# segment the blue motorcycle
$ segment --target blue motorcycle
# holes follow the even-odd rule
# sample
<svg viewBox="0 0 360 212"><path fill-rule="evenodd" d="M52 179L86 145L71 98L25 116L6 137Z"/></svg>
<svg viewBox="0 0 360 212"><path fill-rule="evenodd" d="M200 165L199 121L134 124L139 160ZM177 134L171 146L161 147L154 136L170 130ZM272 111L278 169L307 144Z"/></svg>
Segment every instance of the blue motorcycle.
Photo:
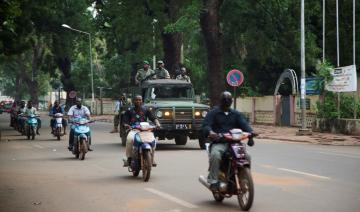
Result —
<svg viewBox="0 0 360 212"><path fill-rule="evenodd" d="M36 132L38 125L38 123L37 118L40 116L34 114L26 116L21 114L19 116L28 118L25 121L25 135L26 135L28 140L34 140L35 138Z"/></svg>
<svg viewBox="0 0 360 212"><path fill-rule="evenodd" d="M84 161L86 153L88 152L89 146L91 139L90 126L89 128L88 124L94 122L84 118L76 118L70 123L74 124L72 126L73 131L74 129L74 144L72 152L75 156L77 158Z"/></svg>
<svg viewBox="0 0 360 212"><path fill-rule="evenodd" d="M152 131L155 127L151 125L147 122L141 122L140 124L131 127L135 133L133 147L132 155L132 159L131 163L128 168L129 172L132 172L133 176L137 177L142 170L142 176L144 181L147 182L150 177L151 169L154 163L154 156L156 145L156 140Z"/></svg>

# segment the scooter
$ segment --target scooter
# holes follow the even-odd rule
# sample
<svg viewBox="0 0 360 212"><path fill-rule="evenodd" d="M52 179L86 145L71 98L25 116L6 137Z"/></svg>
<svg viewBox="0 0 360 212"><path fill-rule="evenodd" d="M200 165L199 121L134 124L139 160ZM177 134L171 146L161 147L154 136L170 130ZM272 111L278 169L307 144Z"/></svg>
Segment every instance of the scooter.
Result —
<svg viewBox="0 0 360 212"><path fill-rule="evenodd" d="M146 183L150 178L151 170L153 166L155 150L156 146L156 139L153 132L152 132L155 127L151 125L147 122L140 122L140 125L131 126L131 129L137 131L134 137L133 149L132 154L132 158L131 162L128 167L128 171L132 173L134 177L137 177L142 170L142 178ZM127 161L124 159L124 163Z"/></svg>
<svg viewBox="0 0 360 212"><path fill-rule="evenodd" d="M57 136L57 140L60 140L61 136L63 136L63 134L61 133L63 129L63 123L62 125L63 118L63 114L61 113L57 113L51 116L55 118L55 127L53 129L53 134L56 138Z"/></svg>
<svg viewBox="0 0 360 212"><path fill-rule="evenodd" d="M91 143L90 128L88 125L89 123L93 123L94 121L83 118L75 118L71 123L73 124L74 134L74 143L72 152L75 156L77 158L81 160L84 160L89 148L89 144Z"/></svg>
<svg viewBox="0 0 360 212"><path fill-rule="evenodd" d="M242 210L246 211L250 209L252 205L254 197L254 186L250 168L251 168L251 161L249 156L246 151L246 145L241 141L249 138L249 142L252 139L253 135L249 133L243 132L239 129L232 129L229 133L219 134L221 141L229 143L229 149L224 153L221 165L220 166L219 183L219 187L216 191L211 189L206 177L202 176L199 177L199 181L207 188L212 192L214 199L218 202L222 202L225 197L229 199L232 195L236 195L238 200L239 205ZM210 157L211 146L207 145L206 149Z"/></svg>
<svg viewBox="0 0 360 212"><path fill-rule="evenodd" d="M25 121L25 134L26 136L29 141L31 136L31 140L34 140L35 138L38 125L37 117L39 117L39 115L34 115L34 114L27 116L20 114L19 116L28 118Z"/></svg>

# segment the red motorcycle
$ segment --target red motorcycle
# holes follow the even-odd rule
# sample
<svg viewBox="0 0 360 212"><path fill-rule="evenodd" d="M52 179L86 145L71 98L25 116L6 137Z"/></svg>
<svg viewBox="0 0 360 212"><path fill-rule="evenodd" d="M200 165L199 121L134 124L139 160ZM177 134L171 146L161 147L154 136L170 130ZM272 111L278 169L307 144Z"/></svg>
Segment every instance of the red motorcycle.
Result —
<svg viewBox="0 0 360 212"><path fill-rule="evenodd" d="M210 189L210 185L207 181L207 178L203 176L199 176L199 181L213 193L214 199L218 202L222 202L225 197L229 199L232 195L236 195L238 200L239 205L242 210L246 211L250 209L252 205L254 197L254 186L250 168L251 168L251 163L250 156L246 152L246 145L241 141L244 140L249 139L248 145L253 144L252 138L256 135L249 133L243 132L239 129L234 129L227 133L223 134L219 134L221 141L229 143L229 149L224 153L220 168L219 181L219 188L216 192ZM210 152L208 147L207 149L208 153Z"/></svg>

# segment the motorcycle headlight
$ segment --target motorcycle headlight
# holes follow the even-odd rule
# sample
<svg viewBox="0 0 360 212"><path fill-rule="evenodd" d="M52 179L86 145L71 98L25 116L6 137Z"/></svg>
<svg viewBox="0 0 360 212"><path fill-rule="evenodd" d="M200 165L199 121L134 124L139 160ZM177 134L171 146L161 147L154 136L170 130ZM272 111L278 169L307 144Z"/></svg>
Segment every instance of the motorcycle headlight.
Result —
<svg viewBox="0 0 360 212"><path fill-rule="evenodd" d="M159 118L161 118L163 115L162 110L161 112L160 110L156 112L156 116Z"/></svg>
<svg viewBox="0 0 360 212"><path fill-rule="evenodd" d="M203 118L205 118L208 112L209 111L202 111L201 115L202 115Z"/></svg>

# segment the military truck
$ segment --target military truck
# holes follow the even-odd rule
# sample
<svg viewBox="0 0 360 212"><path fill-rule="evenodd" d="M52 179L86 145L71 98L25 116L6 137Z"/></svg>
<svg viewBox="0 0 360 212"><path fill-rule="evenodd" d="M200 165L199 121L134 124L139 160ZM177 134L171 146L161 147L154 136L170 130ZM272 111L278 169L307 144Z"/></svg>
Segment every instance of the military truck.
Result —
<svg viewBox="0 0 360 212"><path fill-rule="evenodd" d="M141 94L143 98L144 105L150 109L157 118L161 125L162 128L154 131L156 137L160 140L168 139L170 140L174 138L176 145L185 145L190 137L190 139L198 139L199 145L201 149L205 149L205 140L202 135L201 126L203 120L209 110L209 106L207 105L195 103L195 96L192 84L182 80L166 79L158 79L156 80L149 80L142 83L141 86L136 89L131 91L132 95ZM126 145L126 135L125 130L121 126L120 135L122 139L122 144Z"/></svg>

